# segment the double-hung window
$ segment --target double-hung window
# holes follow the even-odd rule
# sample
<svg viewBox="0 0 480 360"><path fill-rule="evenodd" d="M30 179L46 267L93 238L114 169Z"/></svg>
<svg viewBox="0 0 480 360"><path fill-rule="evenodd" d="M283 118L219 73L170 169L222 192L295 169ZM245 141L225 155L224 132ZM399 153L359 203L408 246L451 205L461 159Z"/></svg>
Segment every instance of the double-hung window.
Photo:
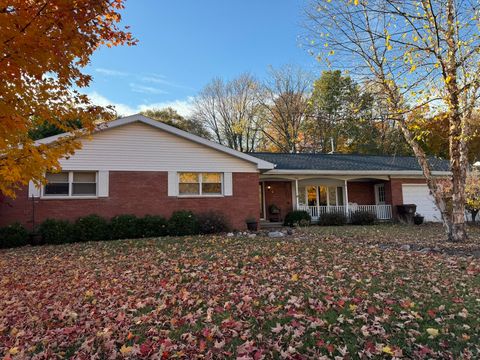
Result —
<svg viewBox="0 0 480 360"><path fill-rule="evenodd" d="M47 173L46 176L47 183L44 188L44 196L69 196L69 172L61 172L59 173Z"/></svg>
<svg viewBox="0 0 480 360"><path fill-rule="evenodd" d="M180 196L204 196L223 195L223 174L221 173L206 172L202 173L192 172L182 172L178 174L178 179L179 183L178 190Z"/></svg>
<svg viewBox="0 0 480 360"><path fill-rule="evenodd" d="M97 196L97 172L86 172L68 171L70 172L48 173L46 175L47 184L43 187L43 197L88 197Z"/></svg>

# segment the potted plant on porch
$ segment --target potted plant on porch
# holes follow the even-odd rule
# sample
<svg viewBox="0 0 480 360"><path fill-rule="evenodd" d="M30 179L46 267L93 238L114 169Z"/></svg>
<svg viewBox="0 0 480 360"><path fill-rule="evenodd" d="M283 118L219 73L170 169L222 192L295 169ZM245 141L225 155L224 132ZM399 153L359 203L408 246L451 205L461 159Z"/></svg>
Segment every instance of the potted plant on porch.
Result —
<svg viewBox="0 0 480 360"><path fill-rule="evenodd" d="M247 229L250 231L257 231L258 229L258 223L257 219L253 217L250 217L246 219Z"/></svg>

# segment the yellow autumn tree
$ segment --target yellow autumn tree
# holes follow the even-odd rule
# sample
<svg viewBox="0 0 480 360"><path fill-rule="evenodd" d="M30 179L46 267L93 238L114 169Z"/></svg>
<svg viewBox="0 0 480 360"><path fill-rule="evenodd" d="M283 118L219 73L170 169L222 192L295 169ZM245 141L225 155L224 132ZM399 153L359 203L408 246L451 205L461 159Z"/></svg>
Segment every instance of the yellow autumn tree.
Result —
<svg viewBox="0 0 480 360"><path fill-rule="evenodd" d="M312 53L323 63L332 63L350 72L355 78L368 80L375 84L386 101L389 119L399 127L421 166L426 182L440 212L448 239L452 241L464 241L467 237L465 222L465 191L468 166L468 149L472 136L471 120L478 107L480 92L480 33L479 28L480 10L476 1L435 0L426 1L420 0L405 1L395 0L338 0L334 1L314 0L307 10L308 44ZM425 151L408 125L408 118L411 113L427 106L431 109L429 117L443 113L448 130L448 157L450 162L452 190L451 207L447 206L440 184L441 179L434 176L430 162Z"/></svg>
<svg viewBox="0 0 480 360"><path fill-rule="evenodd" d="M114 115L112 109L93 105L86 95L81 94L78 90L89 85L92 77L82 72L94 51L101 46L134 45L136 41L128 30L120 27L120 11L124 6L124 0L78 0L74 1L56 0L0 0L0 194L15 197L15 191L32 180L36 183L43 182L45 171L58 169L60 158L73 153L80 145L75 138L81 133L88 133L93 130L98 119L111 119ZM36 144L30 132L40 125L50 125L72 134L50 145Z"/></svg>
<svg viewBox="0 0 480 360"><path fill-rule="evenodd" d="M470 172L467 178L466 185L465 193L466 203L466 208L470 213L473 223L477 215L480 211L480 175L478 169Z"/></svg>

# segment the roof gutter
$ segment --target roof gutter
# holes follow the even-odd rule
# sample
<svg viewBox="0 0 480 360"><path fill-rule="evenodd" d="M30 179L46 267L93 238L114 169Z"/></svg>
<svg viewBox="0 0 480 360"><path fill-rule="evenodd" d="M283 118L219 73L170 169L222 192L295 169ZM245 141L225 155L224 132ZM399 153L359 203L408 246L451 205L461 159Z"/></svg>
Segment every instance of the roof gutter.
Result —
<svg viewBox="0 0 480 360"><path fill-rule="evenodd" d="M402 175L419 176L423 176L423 171L407 170L342 170L309 170L311 169L303 170L277 169L266 171L265 174L291 175L295 174L300 175L306 175L304 174L313 175L383 175L381 176L390 175ZM451 171L432 171L432 175L437 176L447 176L451 175Z"/></svg>

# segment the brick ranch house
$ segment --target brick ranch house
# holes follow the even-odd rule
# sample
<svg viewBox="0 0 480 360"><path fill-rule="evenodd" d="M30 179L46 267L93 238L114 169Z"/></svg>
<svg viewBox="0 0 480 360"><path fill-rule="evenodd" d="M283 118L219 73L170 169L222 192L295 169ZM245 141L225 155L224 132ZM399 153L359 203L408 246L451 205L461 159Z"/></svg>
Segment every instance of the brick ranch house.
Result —
<svg viewBox="0 0 480 360"><path fill-rule="evenodd" d="M373 211L381 221L396 218L395 204L417 203L417 210L429 221L438 221L440 217L426 186L419 166L414 157L403 157L325 154L241 153L141 115L134 115L110 122L89 137L82 138L82 148L73 155L60 161L63 172L47 175L48 184L39 188L32 183L19 192L15 200L4 197L0 199L0 227L17 221L30 228L48 218L74 220L78 217L94 213L109 218L119 214L134 214L138 216L149 214L168 216L174 211L187 209L196 212L214 210L224 212L235 229L244 229L246 219L251 217L266 221L281 221L290 210L299 209L308 211L314 220L331 211L341 211L348 214L357 209ZM434 174L440 176L448 175L448 162L432 158ZM38 143L51 143L63 135L41 139Z"/></svg>

